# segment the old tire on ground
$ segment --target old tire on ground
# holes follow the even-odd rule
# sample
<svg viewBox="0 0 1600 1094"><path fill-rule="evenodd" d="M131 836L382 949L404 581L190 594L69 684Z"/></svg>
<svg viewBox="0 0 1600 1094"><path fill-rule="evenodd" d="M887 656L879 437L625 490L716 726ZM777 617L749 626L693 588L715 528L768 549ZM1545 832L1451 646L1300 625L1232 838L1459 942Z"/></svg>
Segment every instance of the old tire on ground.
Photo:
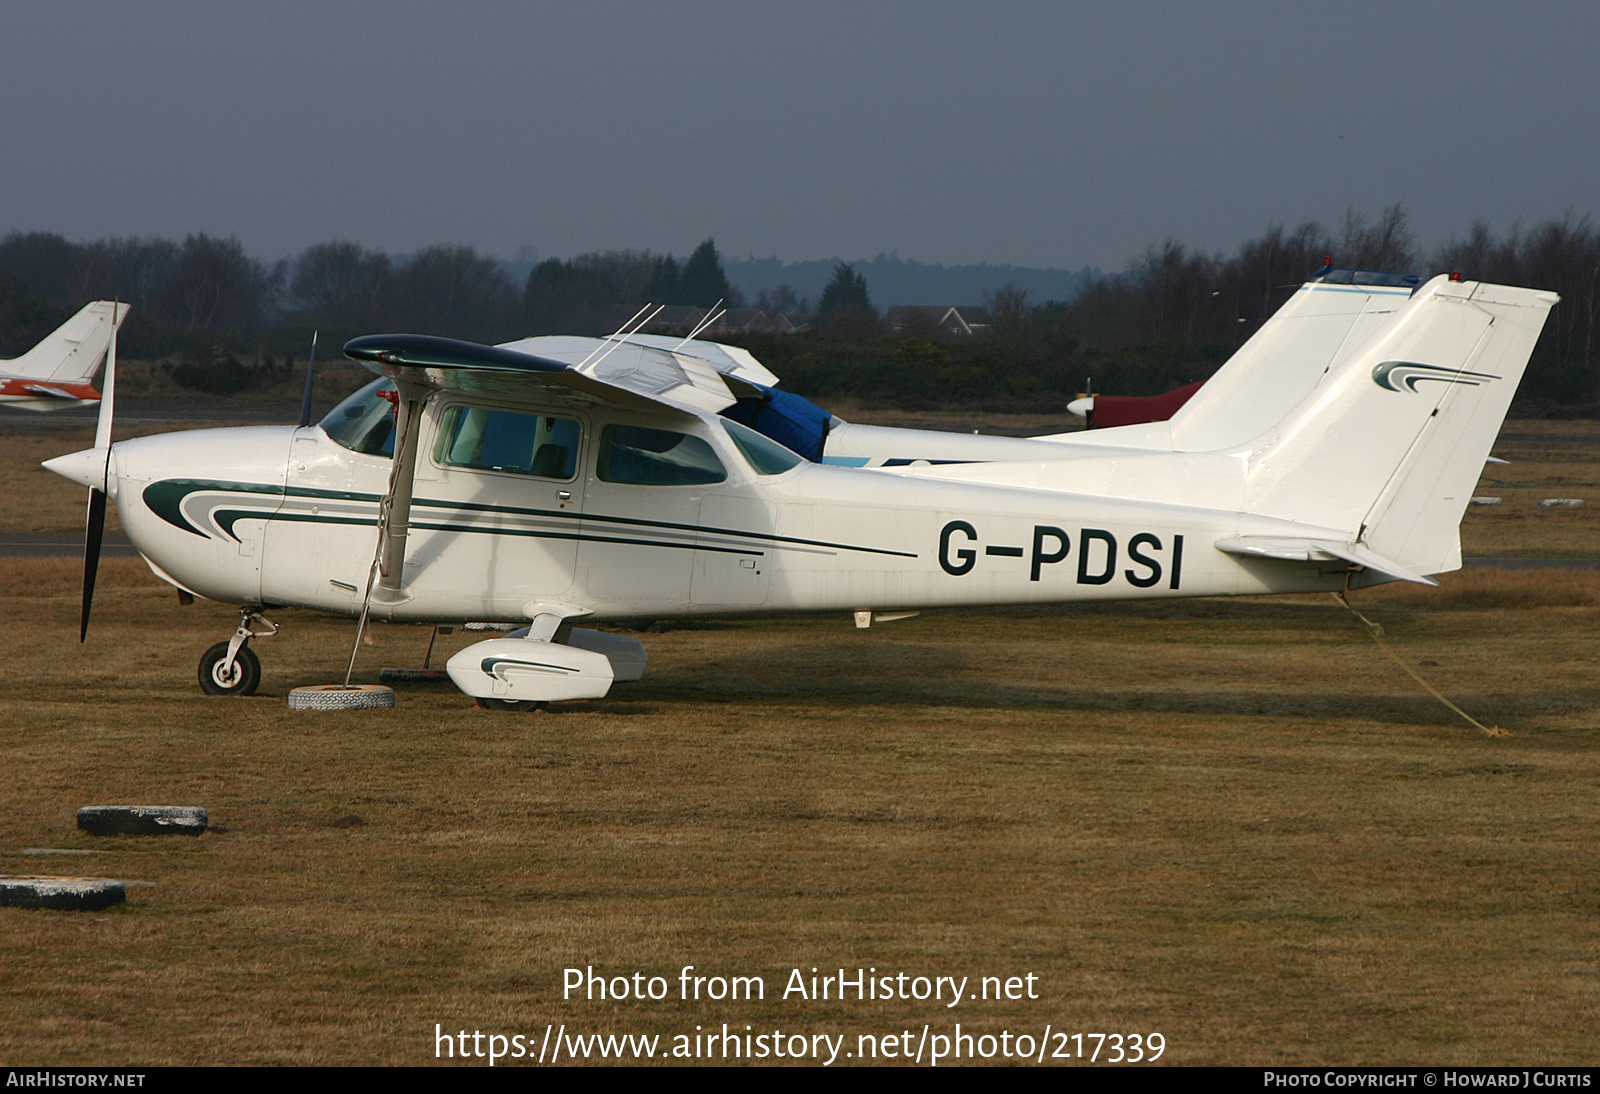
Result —
<svg viewBox="0 0 1600 1094"><path fill-rule="evenodd" d="M20 876L0 877L0 907L38 908L90 911L125 902L125 888L122 882L113 879L95 878Z"/></svg>
<svg viewBox="0 0 1600 1094"><path fill-rule="evenodd" d="M193 806L91 806L78 809L76 827L89 834L99 836L122 835L163 835L170 834L199 835L205 832L209 824L209 815L205 808Z"/></svg>
<svg viewBox="0 0 1600 1094"><path fill-rule="evenodd" d="M222 669L227 653L229 643L221 642L208 649L199 662L199 680L203 691L209 695L228 696L244 696L254 694L260 682L261 672L259 659L248 645L241 646L235 657L231 673L224 676Z"/></svg>
<svg viewBox="0 0 1600 1094"><path fill-rule="evenodd" d="M548 706L547 702L528 700L513 700L485 697L479 697L476 702L480 708L487 710L531 713L544 710Z"/></svg>
<svg viewBox="0 0 1600 1094"><path fill-rule="evenodd" d="M288 698L289 708L296 710L323 711L387 708L395 708L396 700L394 689L381 685L363 684L359 685L324 685L295 688L290 691Z"/></svg>

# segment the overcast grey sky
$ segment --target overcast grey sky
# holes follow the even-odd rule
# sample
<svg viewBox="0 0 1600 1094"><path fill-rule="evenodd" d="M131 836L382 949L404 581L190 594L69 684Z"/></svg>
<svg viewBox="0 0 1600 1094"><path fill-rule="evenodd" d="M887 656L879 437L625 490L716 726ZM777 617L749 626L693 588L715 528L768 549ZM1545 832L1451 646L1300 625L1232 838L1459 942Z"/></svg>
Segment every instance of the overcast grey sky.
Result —
<svg viewBox="0 0 1600 1094"><path fill-rule="evenodd" d="M1497 230L1554 216L1600 212L1600 3L1439 3L1215 4L623 2L222 3L210 1L60 3L0 0L0 230L50 230L78 240L110 235L237 234L251 252L270 259L334 237L393 252L458 241L510 258L525 244L550 257L622 246L686 252L710 234L726 254L856 258L886 251L922 261L1116 267L1164 236L1225 250L1273 221L1339 223L1348 207L1372 212L1402 200L1426 245L1485 219Z"/></svg>

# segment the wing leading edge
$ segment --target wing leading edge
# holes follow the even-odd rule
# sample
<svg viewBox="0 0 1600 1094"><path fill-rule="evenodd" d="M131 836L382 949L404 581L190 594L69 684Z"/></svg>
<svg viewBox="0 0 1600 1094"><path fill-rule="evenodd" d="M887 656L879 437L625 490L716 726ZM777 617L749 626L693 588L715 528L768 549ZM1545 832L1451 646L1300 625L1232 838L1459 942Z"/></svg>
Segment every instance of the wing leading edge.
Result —
<svg viewBox="0 0 1600 1094"><path fill-rule="evenodd" d="M543 339L493 346L423 335L392 334L360 337L345 344L345 355L388 378L430 388L525 398L532 394L583 399L639 410L715 413L735 402L735 395L719 371L706 362L661 348L618 341L611 343L589 339ZM522 348L536 341L552 352L534 353ZM739 379L732 380L742 389L750 385Z"/></svg>

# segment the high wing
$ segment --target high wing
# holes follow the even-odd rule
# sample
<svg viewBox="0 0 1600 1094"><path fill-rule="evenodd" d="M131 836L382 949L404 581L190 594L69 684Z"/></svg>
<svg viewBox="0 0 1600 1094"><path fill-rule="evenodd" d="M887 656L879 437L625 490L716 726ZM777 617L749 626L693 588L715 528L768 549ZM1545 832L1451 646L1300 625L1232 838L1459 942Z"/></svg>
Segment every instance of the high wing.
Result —
<svg viewBox="0 0 1600 1094"><path fill-rule="evenodd" d="M663 336L636 334L627 339L632 343L670 351L705 361L723 375L769 387L779 384L779 379L744 348L696 339L679 339ZM547 342L546 338L531 338L511 345L528 346L532 352L536 346Z"/></svg>
<svg viewBox="0 0 1600 1094"><path fill-rule="evenodd" d="M85 405L99 400L100 394L90 383L106 355L114 329L126 319L130 306L109 301L96 301L87 305L60 327L42 340L26 354L12 360L0 360L0 404L35 411L54 410Z"/></svg>
<svg viewBox="0 0 1600 1094"><path fill-rule="evenodd" d="M345 345L346 354L391 379L433 389L527 397L541 393L548 398L642 409L714 414L733 404L739 394L752 394L758 389L736 374L731 353L726 375L706 359L637 341L639 336L604 340L559 336L528 339L492 347L442 338L403 334L360 337Z"/></svg>

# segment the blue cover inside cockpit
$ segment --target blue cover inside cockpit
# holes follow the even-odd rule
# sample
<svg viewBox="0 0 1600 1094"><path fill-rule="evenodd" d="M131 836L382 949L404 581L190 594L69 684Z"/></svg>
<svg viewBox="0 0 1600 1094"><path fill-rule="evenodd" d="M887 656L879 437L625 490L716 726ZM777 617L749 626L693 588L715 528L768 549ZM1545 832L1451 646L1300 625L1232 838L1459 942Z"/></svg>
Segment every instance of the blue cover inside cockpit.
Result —
<svg viewBox="0 0 1600 1094"><path fill-rule="evenodd" d="M723 416L757 431L812 462L821 462L832 414L800 396L762 385L751 384L761 390L762 396L741 398L721 412Z"/></svg>

